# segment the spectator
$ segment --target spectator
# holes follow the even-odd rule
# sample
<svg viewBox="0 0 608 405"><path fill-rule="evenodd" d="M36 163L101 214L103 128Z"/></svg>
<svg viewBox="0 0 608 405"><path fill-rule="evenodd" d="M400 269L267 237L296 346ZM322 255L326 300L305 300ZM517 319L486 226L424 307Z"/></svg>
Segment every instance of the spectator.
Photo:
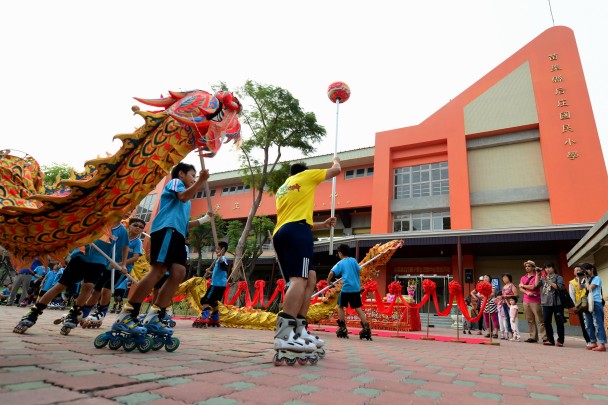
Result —
<svg viewBox="0 0 608 405"><path fill-rule="evenodd" d="M8 300L7 306L15 305L18 292L21 287L22 291L21 297L27 296L27 290L30 284L34 271L41 263L36 257L33 262L29 268L22 268L19 272L15 280L10 296Z"/></svg>
<svg viewBox="0 0 608 405"><path fill-rule="evenodd" d="M520 280L519 288L523 294L523 299L524 313L529 326L529 338L524 342L531 343L537 343L539 339L539 333L542 338L543 342L547 340L546 335L541 306L540 285L540 278L536 280L535 270L541 271L542 269L536 267L535 262L529 260L524 263L526 274Z"/></svg>
<svg viewBox="0 0 608 405"><path fill-rule="evenodd" d="M569 286L569 293L572 300L575 304L579 301L581 297L587 294L585 283L584 285L585 280L584 276L586 272L578 265L573 268L574 275L574 279L570 281ZM578 317L582 332L584 338L587 346L593 348L594 345L590 342L590 339L585 326L585 319L584 314L581 310L575 313Z"/></svg>
<svg viewBox="0 0 608 405"><path fill-rule="evenodd" d="M564 288L564 278L555 272L554 264L550 262L544 265L545 274L537 270L535 284L539 280L542 287L541 299L541 303L543 315L543 321L545 326L547 339L543 344L552 346L556 345L559 347L563 346L565 334L564 329L564 307L558 292L559 290ZM557 342L555 342L552 323L554 317L558 336Z"/></svg>
<svg viewBox="0 0 608 405"><path fill-rule="evenodd" d="M517 296L512 296L508 298L509 304L509 314L510 322L512 330L512 337L508 340L519 342L521 341L519 329L518 324L518 313L519 309L517 303Z"/></svg>
<svg viewBox="0 0 608 405"><path fill-rule="evenodd" d="M7 287L6 287L1 291L0 292L0 301L4 301L9 299L13 286L12 282L11 284L10 282Z"/></svg>
<svg viewBox="0 0 608 405"><path fill-rule="evenodd" d="M586 323L587 331L590 339L591 345L586 348L589 350L606 352L606 331L604 325L604 301L601 294L602 288L601 278L597 275L597 269L592 265L588 263L584 263L581 267L585 272L585 284L588 292L589 308L590 310L584 314Z"/></svg>
<svg viewBox="0 0 608 405"><path fill-rule="evenodd" d="M487 333L484 337L489 337L498 338L498 332L499 328L498 321L498 310L496 296L496 290L492 286L492 292L488 298L487 302L485 306L483 317L484 322ZM486 282L492 285L491 279L491 275L485 275L481 277L481 280ZM472 290L471 294L477 297L480 302L482 297L476 290Z"/></svg>
<svg viewBox="0 0 608 405"><path fill-rule="evenodd" d="M509 272L502 275L503 286L502 291L502 306L503 310L506 315L506 326L508 333L513 333L509 320L509 298L513 296L518 297L519 293L517 288L512 282L512 276Z"/></svg>

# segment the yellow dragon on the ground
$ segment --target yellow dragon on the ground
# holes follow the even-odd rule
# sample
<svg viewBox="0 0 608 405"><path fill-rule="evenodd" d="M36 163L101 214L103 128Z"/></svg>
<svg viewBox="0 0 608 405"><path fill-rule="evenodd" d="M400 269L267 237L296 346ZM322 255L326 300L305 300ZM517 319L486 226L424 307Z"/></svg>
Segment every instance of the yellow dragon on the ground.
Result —
<svg viewBox="0 0 608 405"><path fill-rule="evenodd" d="M219 304L219 312L222 325L228 327L252 329L274 330L276 323L277 314L256 309ZM373 274L379 274L379 268L385 266L397 249L403 245L403 241L395 240L375 246L370 249L364 259L360 262L362 266L361 281L362 286L373 278ZM335 287L329 288L320 302L311 305L306 319L310 323L317 323L322 320L330 318L337 310L337 300L342 286L338 283ZM184 295L190 307L200 314L202 308L200 301L207 289L206 280L200 277L195 277L181 284L175 296Z"/></svg>
<svg viewBox="0 0 608 405"><path fill-rule="evenodd" d="M221 91L214 95L200 90L185 92L170 92L170 96L159 99L136 99L143 103L165 109L157 112L144 112L133 106L133 111L144 119L144 125L132 133L116 135L123 143L121 149L114 155L85 162L86 171L59 182L51 189L45 189L41 170L37 162L29 156L21 157L9 150L0 151L0 243L18 263L38 257L45 262L47 255L60 261L73 249L90 243L104 235L110 235L110 224L132 211L143 198L153 190L172 168L197 147L202 156L210 157L216 154L224 139L238 141L240 137L240 124L237 117L242 105L229 93Z"/></svg>

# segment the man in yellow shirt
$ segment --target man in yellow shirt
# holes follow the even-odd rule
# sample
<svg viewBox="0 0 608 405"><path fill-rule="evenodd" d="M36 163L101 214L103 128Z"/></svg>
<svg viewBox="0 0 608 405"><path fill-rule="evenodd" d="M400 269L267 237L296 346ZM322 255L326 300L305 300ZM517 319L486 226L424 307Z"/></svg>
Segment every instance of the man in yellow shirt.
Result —
<svg viewBox="0 0 608 405"><path fill-rule="evenodd" d="M313 243L312 230L335 226L336 218L330 218L323 222L313 223L314 197L317 186L324 181L337 176L341 172L340 159L334 156L332 168L328 169L309 169L304 163L297 163L291 166L289 177L276 193L277 222L273 236L273 242L278 261L290 285L286 293L283 305L283 312L278 314L274 347L277 353L282 352L310 353L322 347L324 342L317 337L309 334L306 329L306 319L311 297L316 285L316 273L313 268ZM275 360L279 361L280 357L275 356Z"/></svg>

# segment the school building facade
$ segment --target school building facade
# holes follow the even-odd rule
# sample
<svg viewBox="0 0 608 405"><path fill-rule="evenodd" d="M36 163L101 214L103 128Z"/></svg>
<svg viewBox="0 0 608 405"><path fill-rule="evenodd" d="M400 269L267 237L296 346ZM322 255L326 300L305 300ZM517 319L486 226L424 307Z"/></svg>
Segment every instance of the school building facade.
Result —
<svg viewBox="0 0 608 405"><path fill-rule="evenodd" d="M372 245L395 239L404 239L405 243L379 275L378 282L381 292L394 280L406 281L430 276L436 281L440 300L447 295L447 283L452 279L459 280L467 291L483 273L498 278L504 273L512 273L516 285L523 274L523 261L531 259L539 265L549 261L569 280L567 254L608 210L608 177L582 67L573 32L567 27L553 27L542 33L419 125L376 133L374 146L339 153L344 168L337 180L336 213L338 220L334 243L348 243L361 259ZM235 171L212 174L209 183L214 210L226 220L245 220L251 208L252 195ZM315 247L315 263L321 278L337 260L329 251L328 232L318 232ZM318 188L315 201L315 221L328 218L331 204L331 182L324 182ZM153 216L164 183L143 201L138 211ZM274 198L265 194L256 214L276 219ZM329 168L332 155L301 159L312 168ZM191 216L196 217L208 210L206 198L201 194L193 201ZM261 260L259 274L264 279L272 272L272 260Z"/></svg>

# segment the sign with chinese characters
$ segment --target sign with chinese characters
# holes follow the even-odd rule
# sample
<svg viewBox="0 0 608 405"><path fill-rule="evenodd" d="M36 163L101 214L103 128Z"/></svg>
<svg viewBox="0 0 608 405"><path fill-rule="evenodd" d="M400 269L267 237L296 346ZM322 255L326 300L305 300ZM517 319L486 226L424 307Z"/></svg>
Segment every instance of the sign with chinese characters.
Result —
<svg viewBox="0 0 608 405"><path fill-rule="evenodd" d="M575 117L572 113L571 106L568 101L567 94L567 82L562 67L559 63L559 54L556 53L548 55L551 75L551 82L556 85L554 93L556 99L557 117L561 122L561 133L563 137L563 144L566 148L565 157L571 160L574 160L580 157L576 147L577 142L574 137L575 133Z"/></svg>
<svg viewBox="0 0 608 405"><path fill-rule="evenodd" d="M451 268L447 266L397 266L392 268L392 274L411 274L415 275L426 274L451 274L452 272Z"/></svg>

